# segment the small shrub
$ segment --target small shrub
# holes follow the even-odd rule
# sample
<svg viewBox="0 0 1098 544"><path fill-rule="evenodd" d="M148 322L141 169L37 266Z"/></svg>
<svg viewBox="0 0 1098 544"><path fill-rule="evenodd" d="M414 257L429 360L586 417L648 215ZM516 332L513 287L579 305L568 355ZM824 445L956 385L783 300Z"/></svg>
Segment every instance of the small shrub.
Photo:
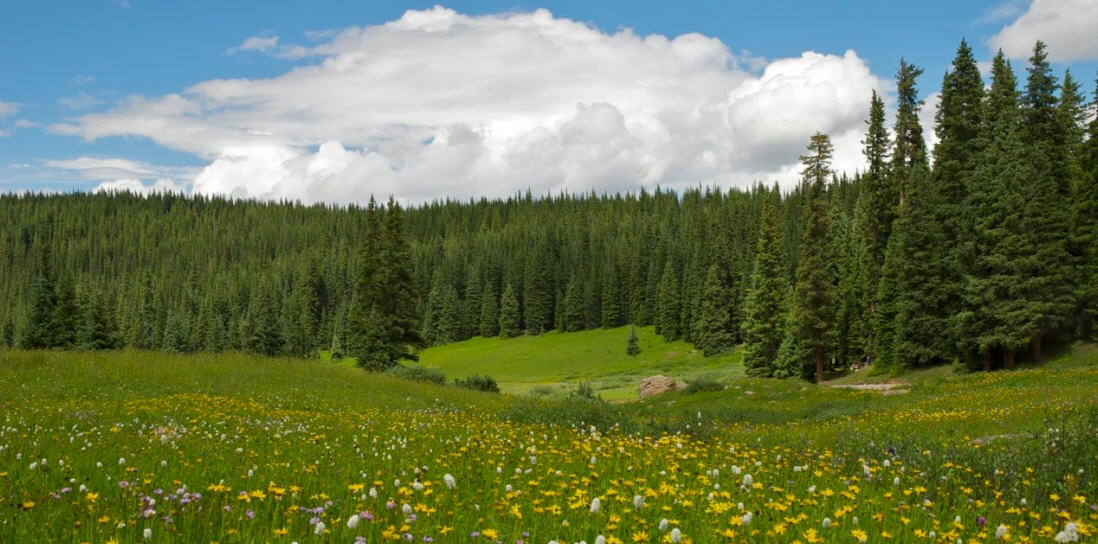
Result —
<svg viewBox="0 0 1098 544"><path fill-rule="evenodd" d="M568 398L577 399L575 398L602 401L601 397L597 394L592 386L587 382L581 382L569 393Z"/></svg>
<svg viewBox="0 0 1098 544"><path fill-rule="evenodd" d="M529 394L535 397L547 397L552 395L554 391L552 387L547 386L543 385L539 385L534 387L530 389Z"/></svg>
<svg viewBox="0 0 1098 544"><path fill-rule="evenodd" d="M408 367L399 365L389 369L389 373L399 378L409 380L433 383L440 385L446 384L446 376L441 370L429 368L421 366L412 366Z"/></svg>
<svg viewBox="0 0 1098 544"><path fill-rule="evenodd" d="M455 379L454 382L457 386L473 390L480 391L498 393L500 391L497 383L493 378L487 375L482 376L478 374L474 374L464 379Z"/></svg>
<svg viewBox="0 0 1098 544"><path fill-rule="evenodd" d="M685 390L688 393L694 393L708 391L719 391L724 389L724 385L720 382L710 377L703 377L705 376L693 379L689 381Z"/></svg>

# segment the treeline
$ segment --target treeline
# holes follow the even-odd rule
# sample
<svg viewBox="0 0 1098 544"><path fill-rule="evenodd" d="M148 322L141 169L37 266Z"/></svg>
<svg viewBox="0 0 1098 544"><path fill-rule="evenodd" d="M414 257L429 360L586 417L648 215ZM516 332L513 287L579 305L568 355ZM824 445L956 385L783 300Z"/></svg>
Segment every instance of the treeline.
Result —
<svg viewBox="0 0 1098 544"><path fill-rule="evenodd" d="M1054 77L1039 43L1030 61L1024 89L1001 54L994 60L991 87L986 91L970 49L963 42L943 84L936 126L939 143L928 153L919 122L918 68L903 61L897 76L898 113L890 131L881 98L871 97L864 148L868 167L852 177L831 172L829 139L817 134L803 159L804 182L787 193L761 185L745 190L642 191L636 194L518 195L504 200L440 201L411 209L243 201L204 196L104 194L0 196L0 344L28 347L131 348L188 351L238 350L307 356L321 349L350 354L381 367L412 357L419 346L482 337L653 323L665 338L684 338L711 355L744 343L749 372L759 376L810 376L835 368L871 362L884 368L926 366L958 360L975 368L1013 367L1019 356L1039 357L1042 346L1090 335L1098 298L1098 129L1072 76Z"/></svg>

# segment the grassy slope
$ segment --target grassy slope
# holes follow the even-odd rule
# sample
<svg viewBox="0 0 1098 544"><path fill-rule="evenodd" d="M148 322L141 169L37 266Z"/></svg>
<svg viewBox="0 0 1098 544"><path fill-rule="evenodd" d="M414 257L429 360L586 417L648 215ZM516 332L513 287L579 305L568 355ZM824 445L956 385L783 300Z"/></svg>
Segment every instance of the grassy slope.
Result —
<svg viewBox="0 0 1098 544"><path fill-rule="evenodd" d="M568 333L552 332L537 336L524 336L508 339L478 337L467 341L427 349L420 354L422 365L441 369L451 378L460 378L475 374L487 374L496 379L505 393L522 394L537 386L547 386L558 392L567 391L577 383L588 382L606 399L635 399L637 385L642 378L656 374L664 374L679 380L688 380L701 375L710 375L716 379L727 380L742 376L741 354L739 350L724 356L707 358L684 341L666 342L649 327L636 328L642 353L634 358L624 354L630 327Z"/></svg>

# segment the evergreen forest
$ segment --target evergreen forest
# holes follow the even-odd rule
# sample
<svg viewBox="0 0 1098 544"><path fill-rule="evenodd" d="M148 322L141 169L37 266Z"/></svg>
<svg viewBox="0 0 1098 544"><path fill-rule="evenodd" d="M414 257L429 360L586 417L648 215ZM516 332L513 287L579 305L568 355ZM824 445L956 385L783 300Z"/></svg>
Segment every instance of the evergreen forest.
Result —
<svg viewBox="0 0 1098 544"><path fill-rule="evenodd" d="M968 45L962 41L941 85L935 127L938 143L929 150L920 123L920 68L903 60L896 74L895 121L878 94L866 98L865 170L834 172L830 137L819 132L806 143L799 185L784 190L762 183L748 189L643 190L626 194L517 194L507 199L441 200L405 209L393 200L346 205L240 200L202 195L98 193L0 195L0 346L25 348L132 349L195 352L237 351L307 357L323 351L355 357L361 367L380 370L415 359L420 348L481 336L510 336L647 324L667 339L686 339L708 356L742 348L749 375L820 380L830 371L868 364L889 372L958 362L974 370L1007 369L1066 343L1093 335L1098 315L1098 121L1079 81L1069 72L1054 74L1041 41L1020 71L999 53L986 83Z"/></svg>

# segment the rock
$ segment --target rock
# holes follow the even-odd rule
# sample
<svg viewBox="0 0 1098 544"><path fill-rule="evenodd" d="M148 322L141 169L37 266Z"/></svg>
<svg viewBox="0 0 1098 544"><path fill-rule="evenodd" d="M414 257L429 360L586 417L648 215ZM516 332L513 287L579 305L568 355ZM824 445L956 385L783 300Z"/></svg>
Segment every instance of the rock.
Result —
<svg viewBox="0 0 1098 544"><path fill-rule="evenodd" d="M638 390L640 398L649 398L667 392L681 389L681 386L669 377L662 375L656 375L643 379L640 383Z"/></svg>

